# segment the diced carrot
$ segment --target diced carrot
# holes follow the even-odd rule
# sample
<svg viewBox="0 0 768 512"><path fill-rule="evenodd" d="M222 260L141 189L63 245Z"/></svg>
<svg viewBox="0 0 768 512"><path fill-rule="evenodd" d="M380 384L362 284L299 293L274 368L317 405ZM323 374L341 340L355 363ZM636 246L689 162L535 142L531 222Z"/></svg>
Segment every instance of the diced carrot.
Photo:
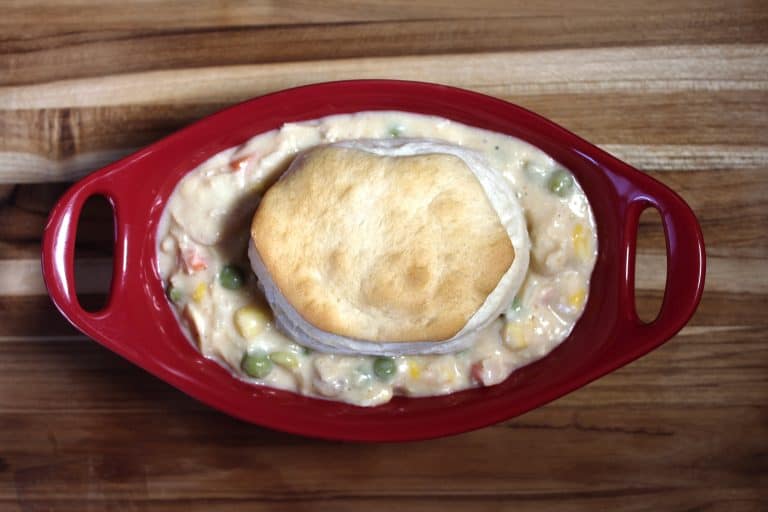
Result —
<svg viewBox="0 0 768 512"><path fill-rule="evenodd" d="M257 160L262 156L262 152L254 152L249 154L241 156L229 162L230 169L234 172L245 170L251 162Z"/></svg>
<svg viewBox="0 0 768 512"><path fill-rule="evenodd" d="M472 364L470 368L470 373L472 378L477 384L484 385L483 376L483 364L481 360Z"/></svg>
<svg viewBox="0 0 768 512"><path fill-rule="evenodd" d="M187 272L191 274L195 272L207 269L208 264L202 253L194 247L182 251L182 256Z"/></svg>
<svg viewBox="0 0 768 512"><path fill-rule="evenodd" d="M248 164L248 161L251 155L246 155L231 161L230 161L229 165L230 169L234 172L242 170L246 168Z"/></svg>

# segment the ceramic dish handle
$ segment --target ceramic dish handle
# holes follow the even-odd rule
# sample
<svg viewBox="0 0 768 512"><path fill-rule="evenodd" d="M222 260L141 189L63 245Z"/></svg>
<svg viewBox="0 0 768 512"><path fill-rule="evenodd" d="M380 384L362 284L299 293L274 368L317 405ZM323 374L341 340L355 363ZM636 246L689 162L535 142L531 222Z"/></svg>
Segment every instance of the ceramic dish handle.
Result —
<svg viewBox="0 0 768 512"><path fill-rule="evenodd" d="M632 178L635 186L627 204L623 256L626 287L624 291L625 304L632 304L630 324L643 339L668 339L682 328L696 309L703 291L705 271L705 253L702 233L695 215L683 199L666 186L643 174L635 173ZM641 213L651 206L659 211L662 221L666 240L667 274L663 301L656 319L649 323L641 322L637 316L634 297L635 258L638 224Z"/></svg>
<svg viewBox="0 0 768 512"><path fill-rule="evenodd" d="M119 290L124 272L125 255L123 250L127 244L121 243L124 238L124 227L119 218L118 211L118 182L108 168L90 176L70 188L58 202L52 211L45 229L43 239L42 264L43 275L52 300L61 313L74 325L83 332L94 338L96 326L102 331L112 322L115 313L118 309L115 302L120 296ZM82 308L77 298L74 273L74 257L79 216L86 200L95 195L103 195L112 206L115 217L115 245L112 284L108 301L105 307L96 312L88 312Z"/></svg>

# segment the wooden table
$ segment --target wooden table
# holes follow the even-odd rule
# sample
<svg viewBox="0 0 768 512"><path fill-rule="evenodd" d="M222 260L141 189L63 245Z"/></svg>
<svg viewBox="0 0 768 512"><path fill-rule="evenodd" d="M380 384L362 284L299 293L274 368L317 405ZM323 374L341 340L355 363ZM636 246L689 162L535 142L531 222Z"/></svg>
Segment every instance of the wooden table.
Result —
<svg viewBox="0 0 768 512"><path fill-rule="evenodd" d="M335 3L288 1L257 5L156 2L132 7L126 2L6 2L0 17L0 511L74 510L392 510L446 511L483 510L768 510L768 145L768 4L764 2L639 2L618 6L605 2L503 2L342 1ZM357 445L310 440L254 427L210 410L83 337L61 318L46 296L39 273L39 240L47 213L66 185L102 165L224 106L274 90L303 83L359 77L390 77L444 82L498 96L537 111L625 159L678 191L700 216L709 257L706 291L698 313L681 333L661 349L565 398L509 422L451 438L409 444ZM80 256L90 275L81 282L84 304L97 305L106 289L111 223L108 209L96 203L81 222ZM664 246L657 218L643 217L637 300L645 318L651 318L664 289Z"/></svg>

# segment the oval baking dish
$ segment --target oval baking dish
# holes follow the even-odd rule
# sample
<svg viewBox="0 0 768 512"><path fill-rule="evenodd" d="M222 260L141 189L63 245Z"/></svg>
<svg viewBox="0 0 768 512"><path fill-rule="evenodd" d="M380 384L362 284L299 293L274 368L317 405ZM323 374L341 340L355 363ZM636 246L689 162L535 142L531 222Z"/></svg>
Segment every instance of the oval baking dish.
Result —
<svg viewBox="0 0 768 512"><path fill-rule="evenodd" d="M238 418L278 430L328 439L371 441L418 440L463 432L510 418L544 404L622 366L664 343L683 327L696 309L703 289L705 262L703 239L695 215L679 196L663 185L557 125L516 105L481 94L436 84L383 80L365 80L315 84L274 93L242 103L206 118L130 156L89 175L66 192L52 211L43 238L42 261L44 278L54 304L72 324L99 343L202 402ZM167 301L156 263L156 231L166 201L182 176L219 151L242 143L254 135L293 122L335 114L376 110L397 110L439 116L522 139L544 151L574 174L590 201L596 221L599 250L586 309L569 338L544 359L518 370L501 384L432 398L396 398L384 405L368 408L313 398L239 381L220 365L202 356L184 335ZM104 195L113 206L116 226L113 278L107 306L97 313L86 312L79 305L75 291L73 261L77 221L84 202L92 195ZM639 322L634 306L634 268L637 227L641 211L654 206L662 215L667 244L667 283L660 315L650 324Z"/></svg>

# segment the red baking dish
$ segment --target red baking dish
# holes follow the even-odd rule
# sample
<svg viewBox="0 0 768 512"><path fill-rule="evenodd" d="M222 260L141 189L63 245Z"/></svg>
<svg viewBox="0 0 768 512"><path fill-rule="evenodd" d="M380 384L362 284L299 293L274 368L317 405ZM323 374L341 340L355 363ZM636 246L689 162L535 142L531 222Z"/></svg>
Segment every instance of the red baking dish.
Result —
<svg viewBox="0 0 768 512"><path fill-rule="evenodd" d="M315 84L274 93L242 103L204 119L128 157L91 174L68 190L53 209L44 233L42 263L45 282L56 307L77 328L111 350L195 398L234 417L275 429L326 439L366 441L395 441L423 439L459 433L509 419L553 400L632 361L664 343L683 327L699 303L704 284L705 256L701 230L692 211L672 190L550 121L513 104L477 93L436 84L383 80L364 80ZM182 176L216 153L284 123L365 110L399 110L435 115L518 137L540 148L573 172L589 198L596 218L599 250L586 309L570 337L547 357L519 370L499 385L430 398L396 398L386 405L369 408L305 397L240 381L215 362L201 356L183 334L168 303L156 267L156 229L166 201ZM106 196L114 210L116 228L113 278L107 306L95 313L82 310L75 293L73 262L78 217L85 200L94 195ZM663 220L667 246L667 282L661 311L653 323L639 322L634 303L634 268L637 225L642 210L657 207Z"/></svg>

